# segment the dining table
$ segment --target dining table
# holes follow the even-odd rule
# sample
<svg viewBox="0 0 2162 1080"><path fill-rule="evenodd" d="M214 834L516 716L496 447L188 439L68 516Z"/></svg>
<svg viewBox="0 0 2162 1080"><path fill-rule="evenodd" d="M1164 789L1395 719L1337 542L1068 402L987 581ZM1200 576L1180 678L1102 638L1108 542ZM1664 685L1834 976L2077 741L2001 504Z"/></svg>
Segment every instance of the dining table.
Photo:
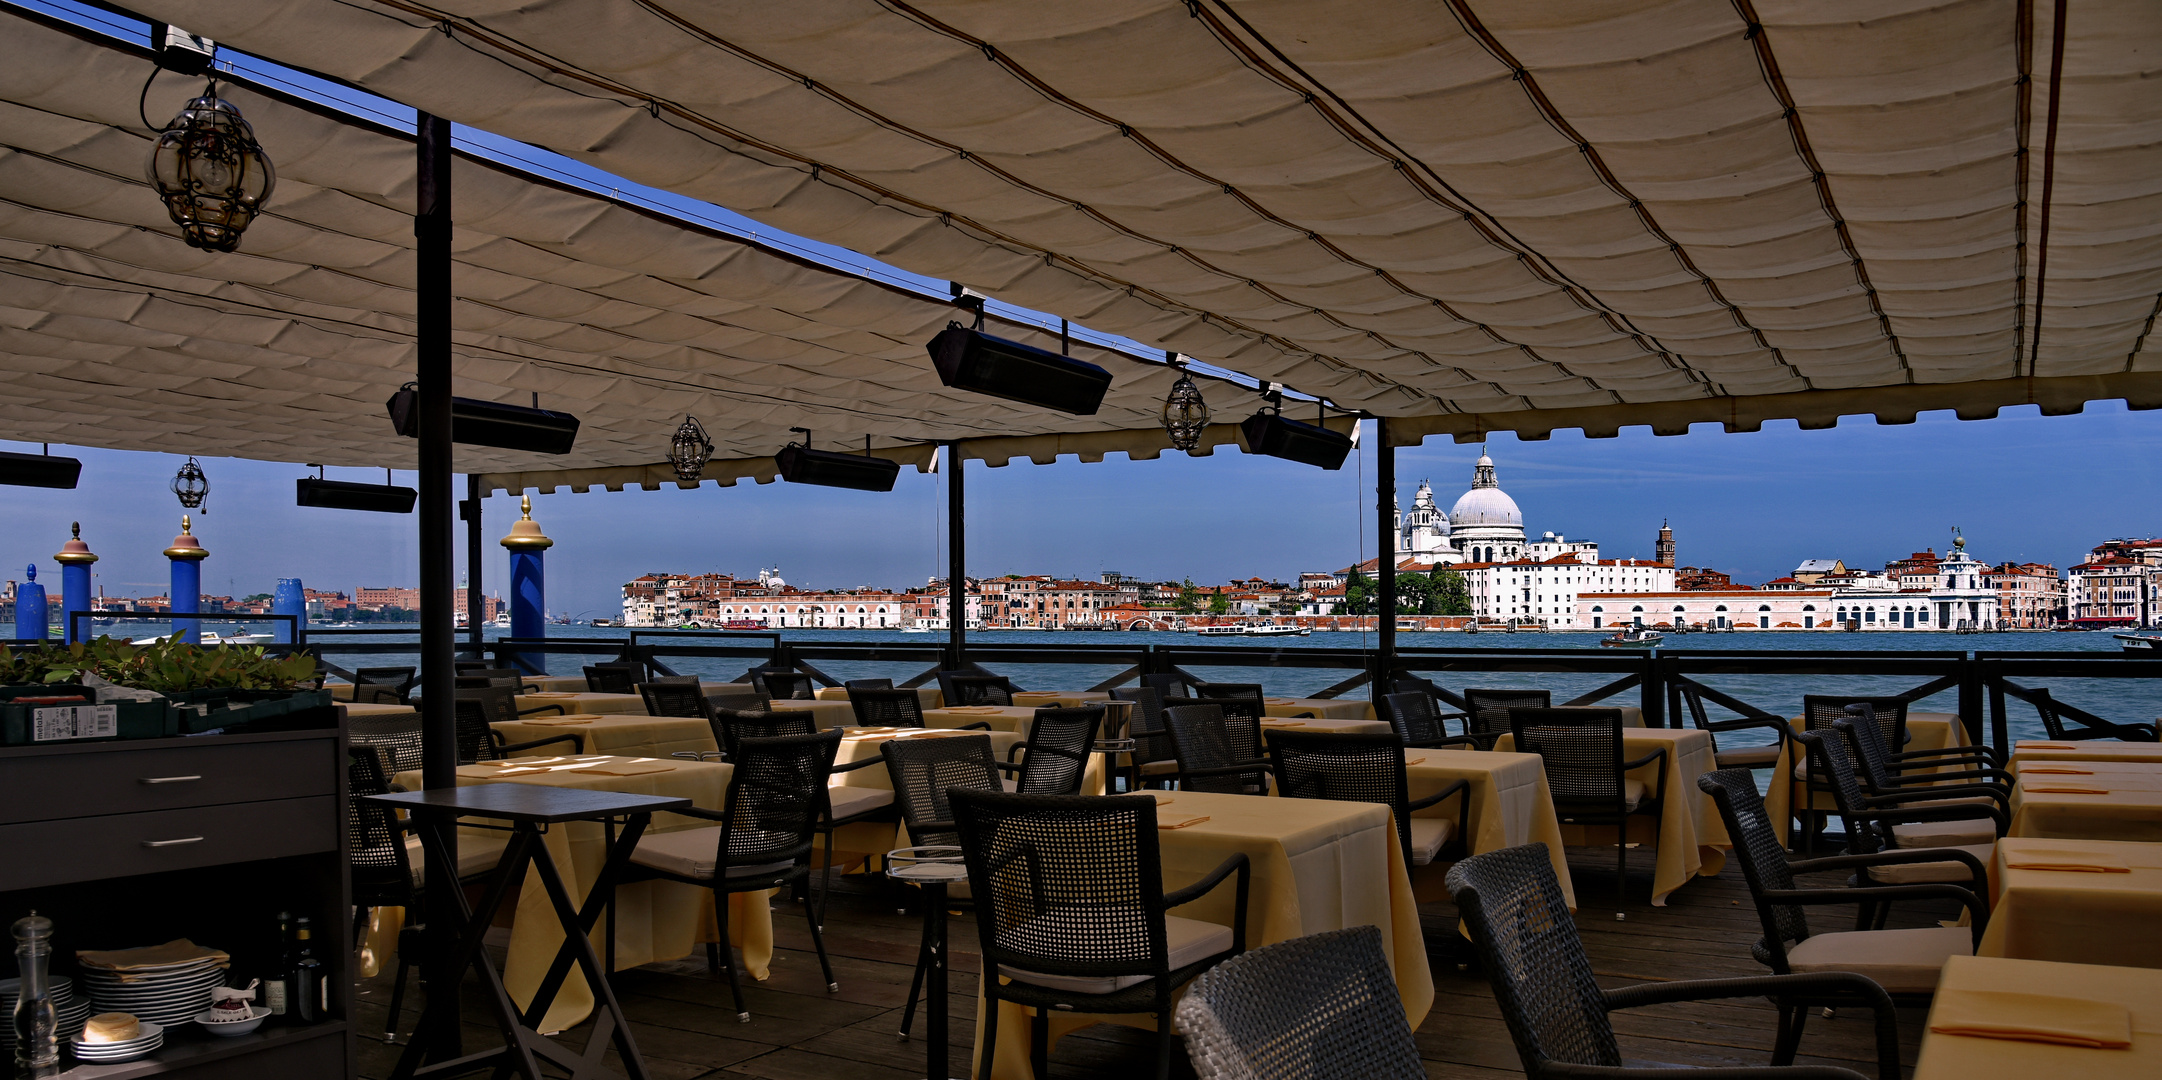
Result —
<svg viewBox="0 0 2162 1080"><path fill-rule="evenodd" d="M1466 853L1474 855L1530 843L1545 844L1559 885L1571 910L1577 906L1564 849L1564 836L1551 799L1542 760L1537 754L1456 749L1412 748L1405 750L1407 794L1415 802L1462 780L1469 783L1463 842ZM1449 901L1444 878L1450 862L1439 861L1411 870L1416 899L1425 904ZM1452 798L1414 812L1415 817L1455 818L1459 800Z"/></svg>
<svg viewBox="0 0 2162 1080"><path fill-rule="evenodd" d="M555 737L567 733L578 735L582 741L582 753L667 758L679 752L711 752L719 749L709 723L703 718L658 717L640 714L544 714L489 725L509 745ZM537 747L521 752L513 757L561 754L561 743L553 747Z"/></svg>
<svg viewBox="0 0 2162 1080"><path fill-rule="evenodd" d="M2014 742L2011 761L2016 764L2023 761L2109 761L2162 763L2162 743L2143 743L2106 740L2051 741L2041 740L2026 740Z"/></svg>
<svg viewBox="0 0 2162 1080"><path fill-rule="evenodd" d="M1270 715L1258 721L1262 730L1283 730L1317 732L1337 734L1392 734L1393 729L1384 721L1365 719L1323 718L1298 718Z"/></svg>
<svg viewBox="0 0 2162 1080"><path fill-rule="evenodd" d="M915 688L921 708L928 709L940 707L943 703L941 690L934 684ZM843 702L848 702L850 697L848 688L844 686L816 688L813 700Z"/></svg>
<svg viewBox="0 0 2162 1080"><path fill-rule="evenodd" d="M1911 1080L2149 1080L2162 1074L2162 969L1979 956L1953 956L1942 967Z"/></svg>
<svg viewBox="0 0 2162 1080"><path fill-rule="evenodd" d="M1162 886L1166 893L1198 881L1234 853L1247 854L1252 869L1246 925L1248 949L1331 930L1370 924L1380 930L1406 1021L1415 1030L1433 1006L1435 991L1415 900L1390 808L1380 804L1178 791L1155 793ZM998 1080L1030 1080L1030 1010L1002 1001L994 1022L999 1025L992 1076ZM1089 1015L1054 1010L1048 1019L1051 1040L1098 1022L1154 1030L1150 1014ZM1234 887L1230 880L1172 915L1228 925L1234 914ZM987 1014L979 990L975 1036L980 1046Z"/></svg>
<svg viewBox="0 0 2162 1080"><path fill-rule="evenodd" d="M415 706L386 703L357 703L346 701L338 704L344 716L355 718L382 719L412 717L417 719L418 712Z"/></svg>
<svg viewBox="0 0 2162 1080"><path fill-rule="evenodd" d="M1629 818L1627 838L1631 843L1656 843L1652 897L1653 906L1665 906L1668 896L1695 876L1712 877L1720 874L1732 845L1714 803L1697 785L1697 777L1716 768L1710 732L1696 729L1623 727L1623 759L1632 761L1660 748L1668 751L1663 761L1643 765L1627 774L1657 792L1663 770L1666 792L1655 831L1648 814ZM1563 823L1559 828L1565 844L1611 846L1617 840L1612 826L1586 826ZM1494 750L1514 751L1513 734L1500 735Z"/></svg>
<svg viewBox="0 0 2162 1080"><path fill-rule="evenodd" d="M1051 707L1072 708L1094 705L1110 700L1110 693L1101 691L1015 691L1011 694L1012 704L1017 707L1034 708L1047 708Z"/></svg>
<svg viewBox="0 0 2162 1080"><path fill-rule="evenodd" d="M1989 920L1975 955L2162 969L2162 850L2162 843L2005 837L1997 841L1989 867Z"/></svg>
<svg viewBox="0 0 2162 1080"><path fill-rule="evenodd" d="M1361 699L1325 698L1264 697L1263 701L1265 715L1292 718L1309 716L1319 719L1346 720L1375 720L1375 715L1371 702Z"/></svg>
<svg viewBox="0 0 2162 1080"><path fill-rule="evenodd" d="M2134 761L2022 761L2011 794L2010 836L2044 838L2162 842L2162 763Z"/></svg>
<svg viewBox="0 0 2162 1080"><path fill-rule="evenodd" d="M1025 737L1037 711L1035 707L980 705L972 706L946 707L926 710L922 713L925 727L957 728L976 723L987 723L992 730L1019 733Z"/></svg>
<svg viewBox="0 0 2162 1080"><path fill-rule="evenodd" d="M576 675L546 675L530 676L523 680L525 684L547 693L569 692L574 693L588 692L591 688L584 674ZM709 695L735 692L747 694L753 692L753 688L747 683L712 680L700 680L701 693Z"/></svg>
<svg viewBox="0 0 2162 1080"><path fill-rule="evenodd" d="M818 730L849 726L857 723L853 707L848 700L814 699L772 699L769 704L769 710L779 712L806 712L812 715L814 728Z"/></svg>
<svg viewBox="0 0 2162 1080"><path fill-rule="evenodd" d="M516 696L516 705L521 714L551 705L560 707L564 714L647 714L647 709L642 695L636 694L597 693L584 691L553 691L536 693L523 693Z"/></svg>

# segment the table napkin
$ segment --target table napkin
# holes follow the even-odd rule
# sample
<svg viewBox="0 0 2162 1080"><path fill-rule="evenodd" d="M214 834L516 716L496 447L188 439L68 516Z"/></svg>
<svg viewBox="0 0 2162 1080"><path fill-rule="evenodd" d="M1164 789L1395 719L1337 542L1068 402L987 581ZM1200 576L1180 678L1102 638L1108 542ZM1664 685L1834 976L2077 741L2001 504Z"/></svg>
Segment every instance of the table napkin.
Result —
<svg viewBox="0 0 2162 1080"><path fill-rule="evenodd" d="M890 726L877 726L873 727L853 727L846 729L845 734L851 737L869 735L883 734L897 732L904 729Z"/></svg>
<svg viewBox="0 0 2162 1080"><path fill-rule="evenodd" d="M542 726L574 726L591 724L596 717L581 717L577 718L563 717L548 719L533 719L521 721L524 723Z"/></svg>
<svg viewBox="0 0 2162 1080"><path fill-rule="evenodd" d="M1414 758L1407 757L1405 763L1407 766L1421 765L1425 763L1427 759L1423 756Z"/></svg>
<svg viewBox="0 0 2162 1080"><path fill-rule="evenodd" d="M613 762L579 768L571 771L589 774L624 777L672 771L676 766L654 761L633 761Z"/></svg>
<svg viewBox="0 0 2162 1080"><path fill-rule="evenodd" d="M2020 845L2014 854L2007 854L2006 864L2010 869L2105 873L2130 873L2128 865L2117 855L2076 850L2037 848Z"/></svg>
<svg viewBox="0 0 2162 1080"><path fill-rule="evenodd" d="M2015 752L2020 749L2050 749L2069 750L2080 749L2076 745L2067 743L2047 742L2020 742L2015 744Z"/></svg>
<svg viewBox="0 0 2162 1080"><path fill-rule="evenodd" d="M1211 820L1210 816L1204 815L1167 819L1159 818L1158 825L1159 830L1172 830L1181 829Z"/></svg>
<svg viewBox="0 0 2162 1080"><path fill-rule="evenodd" d="M999 706L981 705L977 706L968 706L954 707L944 710L948 712L975 715L999 715L1003 712L1003 708Z"/></svg>
<svg viewBox="0 0 2162 1080"><path fill-rule="evenodd" d="M2124 1049L2131 1045L2130 1014L2124 1006L2105 1001L2020 992L1955 989L1939 989L1930 1017L1930 1031L1942 1034L2036 1042L2095 1048Z"/></svg>
<svg viewBox="0 0 2162 1080"><path fill-rule="evenodd" d="M2019 770L2021 775L2032 774L2075 775L2094 775L2094 770L2060 766L2025 765Z"/></svg>
<svg viewBox="0 0 2162 1080"><path fill-rule="evenodd" d="M2022 790L2029 794L2070 794L2103 795L2111 793L2110 789L2062 784L2043 786L2021 784Z"/></svg>
<svg viewBox="0 0 2162 1080"><path fill-rule="evenodd" d="M1154 798L1156 803L1159 807L1170 804L1175 800L1175 796L1168 793L1160 792L1151 792Z"/></svg>
<svg viewBox="0 0 2162 1080"><path fill-rule="evenodd" d="M506 768L527 768L576 760L570 757L558 756L550 757L523 757L515 759L499 759L476 762L464 767L501 769Z"/></svg>
<svg viewBox="0 0 2162 1080"><path fill-rule="evenodd" d="M1302 721L1283 719L1265 718L1260 721L1262 726L1273 727L1294 728L1306 726Z"/></svg>
<svg viewBox="0 0 2162 1080"><path fill-rule="evenodd" d="M170 941L161 945L122 950L96 951L77 951L78 963L84 966L120 971L128 971L141 968L167 967L195 960L210 959L221 965L229 964L230 958L224 951L195 945L192 941L184 938Z"/></svg>

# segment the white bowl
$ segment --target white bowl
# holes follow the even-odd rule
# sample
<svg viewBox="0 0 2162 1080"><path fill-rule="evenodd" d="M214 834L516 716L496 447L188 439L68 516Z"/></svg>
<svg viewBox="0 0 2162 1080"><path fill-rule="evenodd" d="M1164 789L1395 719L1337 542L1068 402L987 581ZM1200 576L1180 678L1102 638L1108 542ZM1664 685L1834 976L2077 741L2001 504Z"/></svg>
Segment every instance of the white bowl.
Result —
<svg viewBox="0 0 2162 1080"><path fill-rule="evenodd" d="M250 1006L250 1017L243 1019L220 1020L214 1016L215 1010L205 1010L194 1017L195 1022L205 1031L216 1036L232 1037L248 1033L259 1027L271 1011L266 1007Z"/></svg>

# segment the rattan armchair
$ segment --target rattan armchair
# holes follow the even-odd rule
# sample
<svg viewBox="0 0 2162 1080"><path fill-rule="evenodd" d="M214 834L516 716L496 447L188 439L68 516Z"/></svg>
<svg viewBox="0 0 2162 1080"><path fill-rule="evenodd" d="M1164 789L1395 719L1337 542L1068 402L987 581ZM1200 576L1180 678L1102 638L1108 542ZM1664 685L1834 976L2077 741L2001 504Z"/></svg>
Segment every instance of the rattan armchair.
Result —
<svg viewBox="0 0 2162 1080"><path fill-rule="evenodd" d="M1459 855L1467 832L1470 783L1459 778L1435 793L1413 800L1409 795L1405 749L1393 735L1273 730L1264 733L1279 795L1284 797L1377 803L1390 806L1407 868L1431 864L1453 847ZM1436 805L1453 796L1459 798L1455 817L1414 817L1416 812Z"/></svg>
<svg viewBox="0 0 2162 1080"><path fill-rule="evenodd" d="M1850 738L1835 725L1831 731L1797 733L1819 774L1826 777L1840 817L1845 821L1847 854L1871 854L1895 848L1929 853L1929 858L1896 860L1885 865L1864 867L1859 882L1884 884L1955 883L1983 897L1990 895L1986 868L1994 854L1994 844L1939 846L1924 844L1902 849L1896 832L1900 826L1989 819L1997 835L2003 835L2008 820L2002 808L1990 802L1943 801L1926 789L1874 798L1865 795L1856 774ZM1865 898L1861 918L1865 924L1881 925L1887 912Z"/></svg>
<svg viewBox="0 0 2162 1080"><path fill-rule="evenodd" d="M1156 802L1152 796L1035 796L955 788L950 793L975 901L984 977L978 983L986 1012L977 1075L991 1077L996 1045L997 1011L1005 1002L1033 1010L1031 1057L1035 1076L1048 1077L1048 1013L1053 1010L1098 1014L1151 1013L1157 1022L1157 1079L1169 1077L1173 1038L1173 997L1178 987L1222 961L1244 952L1250 877L1248 856L1235 853L1195 883L1171 893L1163 891ZM1172 916L1171 910L1200 898L1235 876L1234 914L1229 926Z"/></svg>
<svg viewBox="0 0 2162 1080"><path fill-rule="evenodd" d="M728 934L728 895L790 888L808 878L810 855L826 809L828 780L841 736L837 729L811 734L737 740L725 809L716 811L691 806L674 812L719 823L715 826L642 835L632 856L626 880L663 879L711 888L718 924L718 944L708 943L709 971L725 967L740 1023L750 1020ZM829 992L839 991L808 890L801 893L806 921Z"/></svg>
<svg viewBox="0 0 2162 1080"><path fill-rule="evenodd" d="M1269 765L1258 748L1241 753L1233 741L1222 706L1214 701L1169 707L1164 710L1166 729L1172 743L1179 767L1176 776L1181 789L1238 794L1266 794Z"/></svg>
<svg viewBox="0 0 2162 1080"><path fill-rule="evenodd" d="M1752 955L1776 974L1847 971L1868 976L1889 993L1909 1001L1933 995L1941 966L1949 956L1974 954L1989 919L1986 903L1971 890L1946 883L1918 883L1862 887L1803 888L1794 880L1797 873L1864 869L1912 862L1932 857L1920 852L1893 850L1790 862L1781 846L1749 770L1733 769L1701 774L1696 782L1718 808L1756 906L1764 933L1752 947ZM1807 905L1886 904L1899 900L1956 900L1972 913L1971 926L1878 930L1863 922L1850 932L1813 933L1806 916Z"/></svg>
<svg viewBox="0 0 2162 1080"><path fill-rule="evenodd" d="M503 759L522 751L557 744L568 744L574 753L582 753L584 748L582 735L569 733L513 744L504 742L503 737L490 725L517 719L518 715L510 690L499 687L457 690L454 711L459 764L470 764L480 761ZM547 706L559 712L561 706Z"/></svg>
<svg viewBox="0 0 2162 1080"><path fill-rule="evenodd" d="M1551 692L1544 690L1518 689L1467 688L1463 694L1466 705L1466 733L1478 740L1483 748L1491 749L1502 735L1511 731L1509 716L1510 710L1522 708L1548 708L1552 706Z"/></svg>
<svg viewBox="0 0 2162 1080"><path fill-rule="evenodd" d="M713 706L706 698L697 680L691 677L682 681L654 681L635 684L635 690L641 697L648 715L658 717L711 719Z"/></svg>
<svg viewBox="0 0 2162 1080"><path fill-rule="evenodd" d="M852 692L858 690L886 690L895 689L891 678L870 678L866 679L846 680L843 684L845 690Z"/></svg>
<svg viewBox="0 0 2162 1080"><path fill-rule="evenodd" d="M1193 980L1176 1011L1177 1026L1185 1038L1187 1054L1200 1080L1424 1080L1426 1074L1378 928L1364 925L1278 942L1226 960Z"/></svg>
<svg viewBox="0 0 2162 1080"><path fill-rule="evenodd" d="M411 689L418 683L418 669L414 667L363 667L355 669L353 701L357 703L385 703L409 705Z"/></svg>
<svg viewBox="0 0 2162 1080"><path fill-rule="evenodd" d="M453 680L487 679L490 685L511 687L518 693L538 693L539 685L531 681L533 676L514 668L457 669ZM474 684L466 682L456 682L459 687L469 687Z"/></svg>
<svg viewBox="0 0 2162 1080"><path fill-rule="evenodd" d="M1733 720L1713 721L1709 717L1700 688L1685 684L1677 687L1677 695L1695 728L1707 732L1712 740L1715 764L1718 768L1775 769L1788 749L1792 730L1788 723L1775 717L1745 717ZM1719 734L1754 729L1768 731L1774 736L1770 744L1743 747L1731 745L1722 751L1719 746Z"/></svg>
<svg viewBox="0 0 2162 1080"><path fill-rule="evenodd" d="M1001 770L1014 775L1006 781L1006 790L1045 795L1080 795L1085 772L1104 710L1099 707L1042 708L1035 711L1026 740L1015 745L1009 753L1009 761L998 764Z"/></svg>
<svg viewBox="0 0 2162 1080"><path fill-rule="evenodd" d="M999 706L1012 706L1015 688L1005 676L955 673L943 679L942 691L947 707L988 705Z"/></svg>
<svg viewBox="0 0 2162 1080"><path fill-rule="evenodd" d="M1162 784L1175 777L1177 770L1177 758L1163 720L1163 699L1153 687L1139 686L1110 691L1113 697L1134 703L1133 717L1127 728L1128 735L1136 741L1132 759L1143 785Z"/></svg>
<svg viewBox="0 0 2162 1080"><path fill-rule="evenodd" d="M757 669L752 672L752 680L754 687L768 694L773 700L810 700L815 698L815 690L812 676L789 669Z"/></svg>
<svg viewBox="0 0 2162 1080"><path fill-rule="evenodd" d="M1833 729L1846 739L1858 780L1873 803L1890 796L1926 791L1931 798L1909 801L1913 805L1931 806L1943 801L1986 801L1995 803L2003 812L2002 820L2009 822L2011 788L2017 779L2005 771L1989 767L1949 772L1898 772L1882 742L1879 726L1868 721L1865 705L1850 707L1862 713L1855 721L1835 724ZM2001 834L1994 821L1984 817L1892 826L1893 836L1901 847L1957 846L1993 844Z"/></svg>
<svg viewBox="0 0 2162 1080"><path fill-rule="evenodd" d="M1540 754L1557 816L1563 823L1614 827L1617 833L1617 905L1625 905L1630 818L1643 816L1652 822L1656 842L1666 791L1666 748L1662 747L1633 760L1624 760L1623 716L1616 708L1516 708L1509 712L1515 752ZM1630 778L1629 772L1655 763L1660 766L1655 785Z"/></svg>
<svg viewBox="0 0 2162 1080"><path fill-rule="evenodd" d="M1840 1067L1791 1065L1800 1044L1804 1011L1813 1004L1830 1001L1870 1007L1874 1020L1879 1080L1901 1078L1896 1008L1887 994L1865 976L1838 972L1650 983L1610 990L1599 988L1574 921L1563 898L1544 845L1532 844L1475 855L1451 867L1446 881L1480 958L1529 1080L1556 1078L1704 1076L1708 1080L1865 1080L1860 1074ZM1689 1073L1668 1067L1630 1068L1624 1064L1609 1014L1617 1010L1655 1004L1753 997L1769 998L1778 1010L1779 1022L1770 1067L1725 1067Z"/></svg>
<svg viewBox="0 0 2162 1080"><path fill-rule="evenodd" d="M646 674L643 663L614 662L583 666L589 692L627 694L636 692L634 687L640 682L645 681Z"/></svg>
<svg viewBox="0 0 2162 1080"><path fill-rule="evenodd" d="M1376 702L1379 712L1390 725L1399 744L1406 748L1436 749L1455 746L1476 750L1485 749L1478 738L1470 735L1449 736L1444 718L1435 707L1432 698L1421 692L1398 692L1385 695Z"/></svg>
<svg viewBox="0 0 2162 1080"><path fill-rule="evenodd" d="M371 748L378 756L386 776L422 768L422 722L417 713L369 717L356 716L348 717L345 722L349 745L358 748Z"/></svg>

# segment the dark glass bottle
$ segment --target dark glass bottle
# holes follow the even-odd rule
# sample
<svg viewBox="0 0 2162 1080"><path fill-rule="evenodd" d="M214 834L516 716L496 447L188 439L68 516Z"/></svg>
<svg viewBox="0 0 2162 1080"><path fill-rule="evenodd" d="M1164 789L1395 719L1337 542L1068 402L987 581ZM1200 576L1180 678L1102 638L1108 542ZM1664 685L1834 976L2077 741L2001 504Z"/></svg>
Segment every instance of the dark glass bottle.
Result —
<svg viewBox="0 0 2162 1080"><path fill-rule="evenodd" d="M297 919L295 934L296 956L288 986L289 1006L293 1017L301 1023L314 1023L324 1019L327 987L323 965L313 954L311 919L306 915Z"/></svg>
<svg viewBox="0 0 2162 1080"><path fill-rule="evenodd" d="M266 1021L273 1024L287 1022L291 1016L291 1006L289 980L297 958L293 952L292 918L291 913L280 911L277 916L278 952L276 964L263 981L264 1000L262 1004L271 1011Z"/></svg>

